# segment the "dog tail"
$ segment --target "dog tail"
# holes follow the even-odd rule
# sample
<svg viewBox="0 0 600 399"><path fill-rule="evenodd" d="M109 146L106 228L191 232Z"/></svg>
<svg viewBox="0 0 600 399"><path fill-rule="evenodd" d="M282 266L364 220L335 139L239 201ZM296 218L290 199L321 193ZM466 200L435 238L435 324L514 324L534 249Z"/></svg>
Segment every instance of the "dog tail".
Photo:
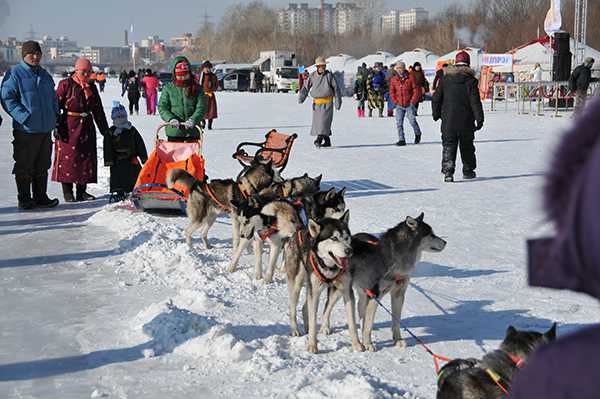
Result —
<svg viewBox="0 0 600 399"><path fill-rule="evenodd" d="M266 205L260 212L264 215L274 217L276 218L277 226L280 235L285 238L292 237L296 232L299 226L299 219L296 211L293 206L285 202L279 201L275 201Z"/></svg>
<svg viewBox="0 0 600 399"><path fill-rule="evenodd" d="M176 184L180 184L186 186L189 190L193 186L196 180L193 176L183 169L170 169L167 173L167 186L172 190Z"/></svg>

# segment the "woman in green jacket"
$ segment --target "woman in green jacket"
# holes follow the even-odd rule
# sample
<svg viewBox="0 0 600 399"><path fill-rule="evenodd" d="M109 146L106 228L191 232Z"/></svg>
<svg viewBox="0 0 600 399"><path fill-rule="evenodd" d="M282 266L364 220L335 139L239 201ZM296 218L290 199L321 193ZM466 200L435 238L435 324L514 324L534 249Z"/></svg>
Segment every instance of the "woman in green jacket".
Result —
<svg viewBox="0 0 600 399"><path fill-rule="evenodd" d="M190 63L186 57L180 56L174 59L172 71L173 73L173 79L172 83L168 83L162 90L158 107L160 117L171 125L166 128L167 141L177 141L182 142L189 141L193 141L199 138L199 132L197 128L203 120L206 109L206 101L205 96L201 87L192 76Z"/></svg>

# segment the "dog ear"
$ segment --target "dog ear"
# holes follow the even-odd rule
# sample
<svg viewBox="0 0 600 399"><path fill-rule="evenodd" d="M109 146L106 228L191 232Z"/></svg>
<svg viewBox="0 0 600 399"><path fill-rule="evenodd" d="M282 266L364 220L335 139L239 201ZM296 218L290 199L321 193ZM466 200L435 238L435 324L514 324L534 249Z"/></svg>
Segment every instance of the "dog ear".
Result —
<svg viewBox="0 0 600 399"><path fill-rule="evenodd" d="M325 200L328 201L332 199L334 197L335 193L335 189L336 188L332 187L327 192L325 196Z"/></svg>
<svg viewBox="0 0 600 399"><path fill-rule="evenodd" d="M314 221L313 219L309 219L309 233L312 238L317 238L321 230L321 227L318 222Z"/></svg>
<svg viewBox="0 0 600 399"><path fill-rule="evenodd" d="M240 208L240 203L236 200L234 199L230 201L230 203L233 209L236 211Z"/></svg>
<svg viewBox="0 0 600 399"><path fill-rule="evenodd" d="M416 230L418 227L418 221L413 218L409 216L408 215L405 221L406 225L412 230Z"/></svg>
<svg viewBox="0 0 600 399"><path fill-rule="evenodd" d="M349 216L350 218L349 210L346 210L344 214L343 215L340 220L346 224L347 226L349 223Z"/></svg>
<svg viewBox="0 0 600 399"><path fill-rule="evenodd" d="M553 323L553 324L549 330L545 333L544 332L544 337L549 341L554 341L556 338L557 323Z"/></svg>
<svg viewBox="0 0 600 399"><path fill-rule="evenodd" d="M309 176L307 172L301 177L304 177L305 178Z"/></svg>
<svg viewBox="0 0 600 399"><path fill-rule="evenodd" d="M517 329L511 325L507 328L506 334L506 338L513 336L518 333Z"/></svg>
<svg viewBox="0 0 600 399"><path fill-rule="evenodd" d="M417 217L417 221L422 222L423 222L424 218L424 212L420 212L422 213Z"/></svg>
<svg viewBox="0 0 600 399"><path fill-rule="evenodd" d="M345 187L343 187L338 193L339 195L344 196L347 188Z"/></svg>
<svg viewBox="0 0 600 399"><path fill-rule="evenodd" d="M318 176L315 178L315 179L318 185L319 184L320 184L323 175L322 174Z"/></svg>

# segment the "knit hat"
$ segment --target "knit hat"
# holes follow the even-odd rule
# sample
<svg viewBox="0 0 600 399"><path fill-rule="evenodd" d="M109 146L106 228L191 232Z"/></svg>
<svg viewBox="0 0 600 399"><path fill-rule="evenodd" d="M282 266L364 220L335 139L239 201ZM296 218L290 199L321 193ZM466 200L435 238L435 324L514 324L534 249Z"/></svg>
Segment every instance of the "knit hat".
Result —
<svg viewBox="0 0 600 399"><path fill-rule="evenodd" d="M76 61L75 66L75 70L82 71L90 71L92 70L92 66L91 62L87 58L81 57Z"/></svg>
<svg viewBox="0 0 600 399"><path fill-rule="evenodd" d="M468 52L464 51L461 51L457 53L455 59L455 64L463 64L470 65L470 56Z"/></svg>
<svg viewBox="0 0 600 399"><path fill-rule="evenodd" d="M125 108L119 101L116 100L112 102L111 120L112 119L114 124L122 124L123 122L127 122L128 114L126 109Z"/></svg>

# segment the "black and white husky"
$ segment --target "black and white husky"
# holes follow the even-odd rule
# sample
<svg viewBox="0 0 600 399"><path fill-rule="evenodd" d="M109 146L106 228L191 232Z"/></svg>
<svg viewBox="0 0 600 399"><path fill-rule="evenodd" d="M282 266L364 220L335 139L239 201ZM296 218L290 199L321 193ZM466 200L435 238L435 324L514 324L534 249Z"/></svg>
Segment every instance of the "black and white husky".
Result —
<svg viewBox="0 0 600 399"><path fill-rule="evenodd" d="M239 241L239 228L236 216L231 205L231 201L240 201L271 185L274 177L271 160L267 163L255 162L241 174L237 181L230 179L213 179L209 183L197 181L192 175L182 169L171 169L167 174L167 186L172 189L177 183L185 186L190 190L186 210L190 223L185 230L185 235L188 245L192 247L192 235L196 229L201 229L201 239L206 249L210 248L207 237L210 229L220 214L227 213L231 215L233 238L233 247L237 248Z"/></svg>
<svg viewBox="0 0 600 399"><path fill-rule="evenodd" d="M523 365L529 355L540 346L555 340L556 336L556 323L545 333L518 330L511 326L507 330L503 341L498 349L485 355L482 359L455 359L446 364L440 371L438 375L438 386L437 399L494 399L504 397L505 391L509 390L513 379Z"/></svg>
<svg viewBox="0 0 600 399"><path fill-rule="evenodd" d="M272 282L276 264L282 249L284 241L294 235L302 226L296 209L289 203L285 201L272 201L263 206L260 202L260 198L252 198L248 201L232 203L235 207L240 230L240 242L234 253L231 263L228 269L229 272L235 272L241 256L252 241L255 257L255 277L258 281L264 277L263 283L268 284ZM270 249L270 258L267 270L263 277L262 263L263 241L268 241Z"/></svg>
<svg viewBox="0 0 600 399"><path fill-rule="evenodd" d="M364 344L367 350L376 351L371 339L371 334L378 304L372 296L381 299L390 292L393 317L392 324L393 338L397 347L405 347L400 330L400 319L406 291L409 285L410 273L414 271L417 264L420 260L422 252L440 252L446 247L446 241L435 235L431 227L423 221L424 213L417 218L407 217L405 221L384 233L380 238L364 233L355 234L352 238L352 245L353 255L350 261L350 270L354 288L356 288L359 299L358 308L359 316L363 321L362 335ZM329 331L331 313L334 305L344 293L331 289L323 318L323 332Z"/></svg>
<svg viewBox="0 0 600 399"><path fill-rule="evenodd" d="M355 300L351 284L351 277L348 271L349 259L352 255L351 236L348 226L349 213L347 210L341 219L326 218L317 222L312 219L308 220L308 231L297 234L287 241L285 248L285 268L288 282L289 304L291 331L292 336L300 336L297 321L297 311L299 295L303 286L307 287L307 296L303 312L304 326L308 328L308 345L307 350L312 353L318 353L317 336L317 313L320 294L324 287L333 287L340 292L344 299L349 330L353 349L357 351L364 351L364 347L359 341L356 327L355 312Z"/></svg>

